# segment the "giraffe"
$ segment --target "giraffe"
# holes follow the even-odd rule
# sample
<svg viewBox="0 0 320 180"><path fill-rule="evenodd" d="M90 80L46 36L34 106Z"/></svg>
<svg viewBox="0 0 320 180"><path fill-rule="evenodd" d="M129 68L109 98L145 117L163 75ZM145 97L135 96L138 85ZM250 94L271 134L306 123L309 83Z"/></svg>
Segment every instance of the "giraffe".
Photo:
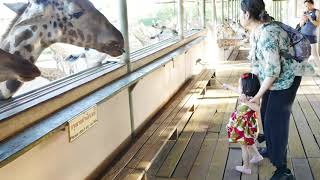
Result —
<svg viewBox="0 0 320 180"><path fill-rule="evenodd" d="M22 81L29 81L40 75L40 72L38 68L33 64L27 60L24 59L20 57L9 53L5 51L0 49L0 82L7 80L14 79L18 79Z"/></svg>
<svg viewBox="0 0 320 180"><path fill-rule="evenodd" d="M124 44L123 36L108 20L101 12L99 12L89 0L29 0L29 3L20 3L4 4L18 14L11 24L4 35L0 47L6 51L24 58L34 63L40 55L43 50L53 44L58 42L72 44L80 47L91 48L115 57L122 55L124 52L123 48ZM8 99L22 86L22 82L17 80L9 80L4 82L0 83L0 100Z"/></svg>

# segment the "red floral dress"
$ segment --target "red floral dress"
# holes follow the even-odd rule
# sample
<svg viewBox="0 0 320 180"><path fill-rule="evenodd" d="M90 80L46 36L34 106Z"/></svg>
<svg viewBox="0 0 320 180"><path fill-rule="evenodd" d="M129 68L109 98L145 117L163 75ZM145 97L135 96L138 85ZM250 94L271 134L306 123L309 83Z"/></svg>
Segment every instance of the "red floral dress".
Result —
<svg viewBox="0 0 320 180"><path fill-rule="evenodd" d="M237 111L233 112L230 117L229 122L227 125L227 129L229 142L233 143L237 143L238 142L244 145L253 145L258 133L257 120L257 116L256 112L250 109L247 105L243 104L242 104L238 106Z"/></svg>

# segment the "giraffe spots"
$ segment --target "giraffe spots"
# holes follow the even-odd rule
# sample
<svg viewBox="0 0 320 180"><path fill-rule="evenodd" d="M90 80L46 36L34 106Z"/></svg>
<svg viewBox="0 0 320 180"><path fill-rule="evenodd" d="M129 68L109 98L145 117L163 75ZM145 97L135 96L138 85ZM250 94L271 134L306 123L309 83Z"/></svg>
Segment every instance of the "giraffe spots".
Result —
<svg viewBox="0 0 320 180"><path fill-rule="evenodd" d="M57 23L58 22L54 21L53 26L55 28L57 28Z"/></svg>
<svg viewBox="0 0 320 180"><path fill-rule="evenodd" d="M82 42L78 42L77 45L77 46L82 47L83 47L83 43Z"/></svg>
<svg viewBox="0 0 320 180"><path fill-rule="evenodd" d="M34 32L36 32L38 28L36 25L32 25L34 26L31 26L31 30Z"/></svg>
<svg viewBox="0 0 320 180"><path fill-rule="evenodd" d="M26 40L32 37L33 34L32 31L27 29L27 30L24 31L20 34L15 37L15 42L14 46L17 47L19 45L20 45L21 42Z"/></svg>
<svg viewBox="0 0 320 180"><path fill-rule="evenodd" d="M35 63L35 58L32 56L29 58L30 62Z"/></svg>
<svg viewBox="0 0 320 180"><path fill-rule="evenodd" d="M49 28L48 27L48 26L49 25L45 24L41 26L45 29Z"/></svg>
<svg viewBox="0 0 320 180"><path fill-rule="evenodd" d="M11 47L9 41L5 46L3 50L9 52L10 48Z"/></svg>
<svg viewBox="0 0 320 180"><path fill-rule="evenodd" d="M11 92L15 92L16 91L21 87L22 84L23 83L17 80L8 80L6 81L6 85L7 89Z"/></svg>
<svg viewBox="0 0 320 180"><path fill-rule="evenodd" d="M40 42L41 46L45 48L49 46L48 43L44 42L46 41L41 40Z"/></svg>
<svg viewBox="0 0 320 180"><path fill-rule="evenodd" d="M48 38L51 38L52 37L52 33L50 32L48 32Z"/></svg>
<svg viewBox="0 0 320 180"><path fill-rule="evenodd" d="M68 39L64 37L63 39L62 37L62 42L68 43L66 42L68 42Z"/></svg>
<svg viewBox="0 0 320 180"><path fill-rule="evenodd" d="M24 47L28 52L32 52L34 48L33 49L33 45L29 44L27 45L24 46Z"/></svg>
<svg viewBox="0 0 320 180"><path fill-rule="evenodd" d="M67 21L67 17L63 17L63 20L66 24Z"/></svg>
<svg viewBox="0 0 320 180"><path fill-rule="evenodd" d="M71 27L73 27L73 24L70 22L68 22L68 26Z"/></svg>
<svg viewBox="0 0 320 180"><path fill-rule="evenodd" d="M63 23L59 23L59 26L62 30L64 27Z"/></svg>
<svg viewBox="0 0 320 180"><path fill-rule="evenodd" d="M85 39L84 34L81 30L77 29L77 32L80 37L81 41L84 41Z"/></svg>
<svg viewBox="0 0 320 180"><path fill-rule="evenodd" d="M74 38L74 39L78 39L78 36L76 31L74 30L69 30L68 33L68 35Z"/></svg>
<svg viewBox="0 0 320 180"><path fill-rule="evenodd" d="M85 43L91 43L92 39L92 37L89 33L89 35L87 35L87 42Z"/></svg>
<svg viewBox="0 0 320 180"><path fill-rule="evenodd" d="M73 44L75 42L74 39L69 39L70 44Z"/></svg>

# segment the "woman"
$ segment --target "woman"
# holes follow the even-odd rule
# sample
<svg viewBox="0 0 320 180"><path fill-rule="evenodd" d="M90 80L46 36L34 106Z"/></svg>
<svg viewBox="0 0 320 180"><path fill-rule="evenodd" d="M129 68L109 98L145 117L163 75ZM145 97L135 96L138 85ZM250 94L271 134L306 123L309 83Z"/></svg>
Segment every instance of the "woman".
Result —
<svg viewBox="0 0 320 180"><path fill-rule="evenodd" d="M314 1L312 0L305 0L304 3L306 10L302 16L301 20L300 21L300 25L301 29L300 32L305 35L306 38L310 41L311 45L311 55L309 60L313 60L313 61L317 67L320 68L320 60L319 55L317 50L318 46L317 41L317 27L319 26L320 22L319 14L320 16L319 10L314 8ZM319 69L318 70L317 74L319 75Z"/></svg>
<svg viewBox="0 0 320 180"><path fill-rule="evenodd" d="M285 50L289 53L294 54L293 48L290 45L290 40L287 33L279 26L272 22L272 19L265 10L265 5L263 0L241 0L241 10L240 21L241 25L250 31L251 39L250 43L251 47L249 58L251 62L252 73L258 76L261 86L258 92L250 101L258 104L262 98L260 111L265 137L267 148L267 156L277 169L271 179L292 179L293 176L286 164L289 124L291 109L296 93L301 81L301 76L307 72L314 73L313 68L306 62L299 63L292 59L285 59L279 55L279 50Z"/></svg>

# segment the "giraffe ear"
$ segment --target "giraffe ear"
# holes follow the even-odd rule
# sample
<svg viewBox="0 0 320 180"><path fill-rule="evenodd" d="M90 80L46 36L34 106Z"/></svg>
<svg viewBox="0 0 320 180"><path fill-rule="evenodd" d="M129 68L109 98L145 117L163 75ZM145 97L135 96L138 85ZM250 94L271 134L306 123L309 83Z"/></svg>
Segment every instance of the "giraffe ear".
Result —
<svg viewBox="0 0 320 180"><path fill-rule="evenodd" d="M20 15L21 14L22 14L27 7L28 5L28 3L25 3L19 2L17 3L4 3L4 5L16 13Z"/></svg>

